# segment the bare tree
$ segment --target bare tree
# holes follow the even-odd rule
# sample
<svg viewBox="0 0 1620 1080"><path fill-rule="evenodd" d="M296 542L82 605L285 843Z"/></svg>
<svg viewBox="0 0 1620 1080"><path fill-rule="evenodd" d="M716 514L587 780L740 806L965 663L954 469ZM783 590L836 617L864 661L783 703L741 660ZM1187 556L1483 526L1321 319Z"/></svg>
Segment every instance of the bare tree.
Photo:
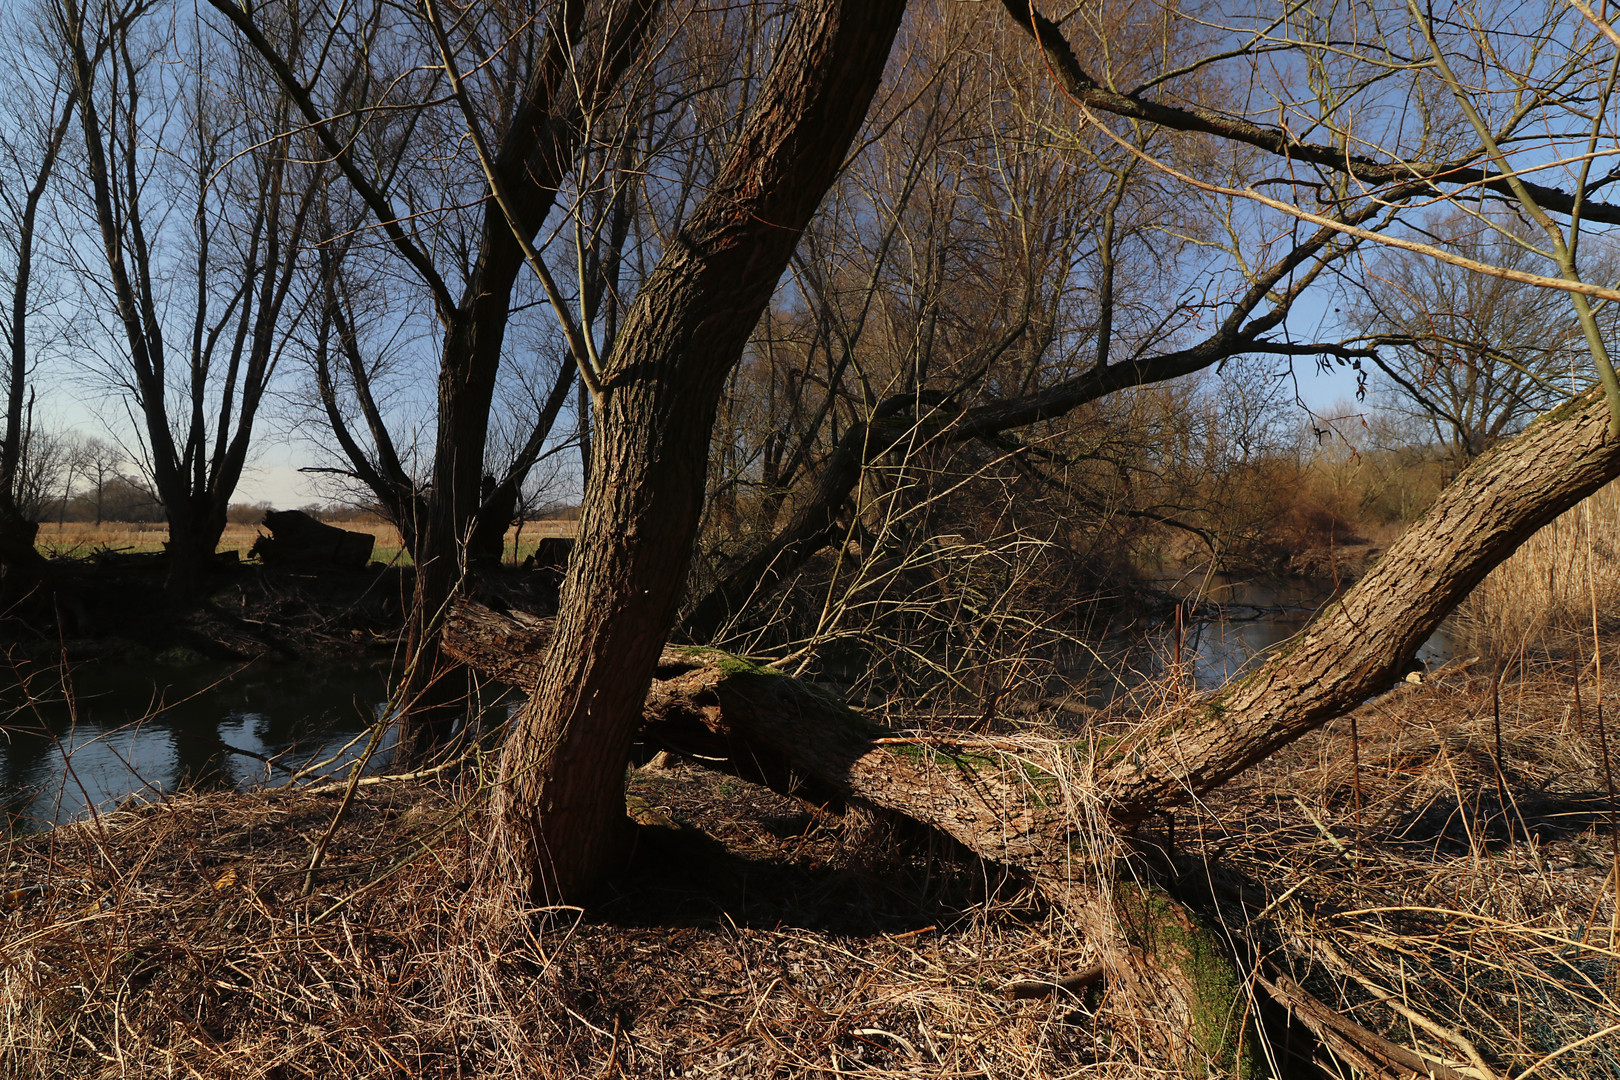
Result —
<svg viewBox="0 0 1620 1080"><path fill-rule="evenodd" d="M622 76L641 55L660 5L654 0L473 5L444 20L431 5L409 13L379 2L354 11L337 4L304 15L322 19L337 48L294 56L268 33L283 11L278 4L248 10L226 0L210 3L268 63L320 146L426 297L441 334L437 366L437 411L429 469L414 530L417 568L410 635L413 665L402 691L400 754L407 757L427 754L449 736L466 687L436 648L439 622L462 575L465 549L483 507L489 420L517 283L525 265L540 265L534 244L583 145L590 118L613 105ZM419 489L391 465L373 430L378 476L388 491ZM443 149L471 141L478 151L453 160L463 171L445 174ZM527 465L498 477L488 493L504 500ZM552 422L543 407L532 429L542 444ZM452 212L465 198L471 210L464 220ZM442 240L432 231L446 222L455 228ZM553 308L566 303L554 290L546 297ZM461 81L460 72L477 72L476 81ZM584 354L576 336L569 352Z"/></svg>
<svg viewBox="0 0 1620 1080"><path fill-rule="evenodd" d="M1606 106L1561 113L1571 102L1608 105L1613 55L1586 33L1563 66L1495 69L1502 82L1533 85L1483 112L1454 66L1464 52L1413 5L1397 27L1428 50L1414 60L1386 34L1350 45L1315 12L1289 7L1283 20L1212 34L1212 56L1091 73L1061 28L1024 0L1005 0L1005 10L1039 50L1025 70L1043 85L1050 71L1096 143L1085 148L1103 205L1121 200L1091 233L1099 249L1086 321L1054 319L1054 295L1078 293L1067 273L1022 275L1035 284L1010 320L990 288L962 327L949 326L939 265L958 256L926 233L941 202L917 213L915 252L891 311L868 321L862 291L797 250L876 96L903 4L824 0L795 5L772 44L743 49L735 85L743 107L709 125L728 134L718 168L692 167L696 206L665 218L658 256L604 350L579 306L588 274L568 297L534 241L545 221L534 216L530 175L509 164L535 147L494 120L464 81L473 68L452 30L478 22L426 15L434 89L421 100L452 107L480 168L471 181L486 237L511 235L510 279L527 263L540 283L591 400L591 464L577 555L569 569L556 630L502 754L488 877L496 889L551 902L584 897L624 847L623 773L651 674L680 603L714 458L726 483L744 474L753 446L712 445L721 398L785 271L795 269L808 297L799 346L771 357L773 318L761 352L783 391L769 413L778 430L757 443L774 479L803 477L779 504L787 521L696 605L689 627L723 626L747 597L826 546L850 500L882 462L909 468L917 446L995 448L1033 457L1027 435L1119 392L1202 370L1237 355L1369 358L1367 342L1294 342L1282 325L1301 292L1367 243L1392 244L1447 263L1566 294L1600 381L1614 383L1591 298L1614 299L1579 260L1576 222L1620 222L1578 162L1570 187L1529 182L1507 158L1503 140L1532 121L1577 116L1610 153ZM1121 912L1076 855L1114 856L1113 833L1225 781L1383 685L1452 604L1532 530L1620 472L1609 404L1594 390L1477 460L1370 578L1256 677L1112 740L1077 745L1090 821L1040 799L1016 755L992 759L996 774L941 779L912 766L848 720L797 733L800 747L849 749L863 785L848 789L952 831L987 855L1015 860L1095 928L1115 977L1189 1021L1197 1004L1132 946L1123 915L1177 910L1168 901ZM1132 311L1122 269L1134 176L1144 170L1202 193L1188 242L1231 255L1232 275L1188 303L1158 297ZM496 363L469 367L448 341L441 357L440 427L423 551L441 559L472 520L487 436L488 395L465 389L469 376L492 382ZM1422 221L1423 204L1484 191L1546 218L1544 250L1556 273L1521 272L1398 235L1401 220ZM299 105L432 292L448 331L471 332L398 209L348 156L360 141L303 100ZM1085 42L1119 30L1152 38L1174 18L1103 3L1077 10L1069 31ZM1266 123L1233 113L1261 54L1296 49L1301 62L1274 68L1307 84L1263 87ZM1569 25L1555 13L1473 51L1475 61L1570 43ZM1398 84L1434 104L1411 131L1361 100ZM893 520L911 495L892 484L867 501ZM927 337L955 330L962 354L930 353ZM1039 195L1037 185L1010 185L986 207ZM867 322L899 345L862 352ZM1057 350L1034 329L1046 320L1069 331ZM825 379L826 409L794 395ZM879 228L907 226L906 211L885 206ZM460 566L447 563L418 580L452 582ZM215 0L249 36L256 19ZM1350 118L1370 114L1388 126L1358 131ZM819 469L797 463L799 444L819 455ZM1468 9L1455 24L1490 37ZM469 437L459 461L446 433ZM315 85L285 74L289 93ZM1244 77L1216 77L1228 60ZM805 754L823 768L841 756ZM983 229L1020 219L1009 210ZM511 290L491 294L506 313Z"/></svg>
<svg viewBox="0 0 1620 1080"><path fill-rule="evenodd" d="M803 370L771 375L787 394L790 430L774 432L760 452L760 474L776 491L765 496L766 520L706 581L683 618L683 631L696 641L711 641L847 532L849 506L868 504L872 484L927 494L905 478L907 468L926 464L928 475L963 476L941 463L954 452L968 474L989 456L1008 454L1039 476L1059 465L1074 493L1105 510L1174 518L1174 508L1155 504L1146 483L1128 491L1125 446L1139 439L1092 406L1122 391L1182 378L1237 357L1371 359L1372 349L1362 342L1297 340L1284 325L1298 297L1357 249L1331 226L1278 235L1251 226L1229 198L1186 193L1141 161L1144 154L1232 172L1245 164L1150 125L1117 123L1118 133L1080 124L1073 105L1049 87L1044 59L1021 57L1009 45L1018 30L974 13L959 27L940 26L929 51L916 50L923 85L939 87L930 108L885 129L896 146L861 177L851 204L883 209L874 235L858 236L852 212L826 237L816 231L801 257L800 289L811 309ZM1154 80L1177 71L1195 44L1154 23L1132 47L1097 37L1111 80ZM1376 222L1409 195L1397 191L1385 200L1346 201L1332 212L1337 223ZM991 63L958 44L1000 38ZM785 352L777 338L763 336L760 347ZM1087 33L1112 33L1111 22Z"/></svg>
<svg viewBox="0 0 1620 1080"><path fill-rule="evenodd" d="M90 484L94 502L94 523L99 526L104 521L105 495L112 480L122 477L122 468L126 463L126 456L120 448L105 440L97 438L85 438L75 446L73 455L76 471Z"/></svg>
<svg viewBox="0 0 1620 1080"><path fill-rule="evenodd" d="M601 359L602 392L594 400L592 463L576 551L565 582L558 637L569 645L549 650L540 682L504 747L495 807L497 888L537 899L583 895L614 861L624 840L623 776L646 688L681 597L702 510L710 438L720 395L808 220L832 183L877 87L904 4L827 2L798 6L724 164L625 314L611 353Z"/></svg>
<svg viewBox="0 0 1620 1080"><path fill-rule="evenodd" d="M189 597L199 586L224 527L226 510L246 462L256 418L281 353L309 213L321 181L321 169L303 163L288 130L289 105L239 51L218 48L201 25L174 23L169 37L143 4L94 7L69 0L59 8L59 30L79 99L84 162L104 258L95 275L118 319L124 354L113 375L129 392L140 414L148 467L169 521L170 590L177 597ZM160 49L179 49L195 76L177 85L170 66L155 63ZM235 101L217 97L210 76L220 74L233 89ZM174 155L156 151L168 131L180 132Z"/></svg>
<svg viewBox="0 0 1620 1080"><path fill-rule="evenodd" d="M1504 436L1513 434L1568 392L1570 376L1589 368L1581 330L1567 317L1568 302L1552 291L1505 278L1481 274L1402 251L1393 251L1371 264L1352 311L1362 331L1382 344L1375 363L1390 384L1392 402L1426 422L1459 468ZM1530 269L1536 257L1522 227L1507 223L1488 228L1470 217L1456 216L1428 227L1434 241L1476 262L1513 269Z"/></svg>
<svg viewBox="0 0 1620 1080"><path fill-rule="evenodd" d="M1393 549L1366 583L1343 598L1285 654L1249 680L1111 741L1073 747L1082 760L1087 807L1105 826L1089 835L1069 807L1047 811L1015 754L992 774L934 776L845 726L825 725L798 761L847 763L831 746L852 746L849 774L871 783L849 789L952 831L988 855L1016 860L1097 931L1111 976L1137 996L1156 999L1179 1031L1195 1030L1201 991L1139 948L1142 919L1164 917L1190 935L1193 926L1168 899L1130 890L1112 895L1076 863L1076 849L1112 856L1112 829L1128 830L1158 809L1217 786L1385 684L1446 612L1524 537L1620 472L1609 405L1596 390L1555 411L1466 470L1422 524ZM1182 65L1128 91L1089 76L1059 28L1026 3L1008 0L1007 7L1094 123L1103 112L1124 118L1107 126L1122 149L1235 209L1251 202L1312 226L1250 269L1211 333L1142 358L1108 363L1020 394L961 410L915 391L892 427L875 411L851 444L834 482L831 458L807 505L818 510L741 578L757 586L798 543L820 545L866 463L914 440L984 438L1047 421L1123 387L1200 368L1236 352L1366 356L1364 344L1297 343L1267 336L1340 242L1407 243L1387 230L1418 202L1481 187L1571 218L1619 220L1613 207L1592 205L1584 177L1572 191L1528 183L1503 161L1496 133L1524 119L1516 113L1496 124L1468 120L1461 80L1444 73L1431 24L1415 7L1407 27L1433 47L1424 62L1397 66L1420 80L1440 71L1445 98L1467 122L1418 132L1420 146L1391 162L1348 152L1340 114L1312 119L1341 142L1319 145L1191 100L1166 105L1179 76L1210 65ZM532 897L583 895L615 848L622 770L640 683L622 677L651 667L660 617L671 614L681 555L643 550L651 521L667 524L660 541L689 537L697 500L690 453L674 454L666 432L691 445L690 421L659 418L697 399L693 378L660 396L650 364L600 404L592 483L581 528L587 547L571 568L555 639L536 675L534 694L506 749L497 797L499 862ZM1599 379L1609 384L1600 327L1585 297L1612 298L1574 258L1571 220L1544 230L1556 273L1524 274L1496 264L1468 268L1566 293ZM1254 185L1252 148L1321 170L1295 203L1273 197ZM1131 137L1139 125L1192 133L1233 151L1178 164ZM1576 48L1566 74L1595 101L1608 101L1605 73L1614 54ZM655 272L628 317L607 373L641 354L641 317L663 276ZM1344 46L1314 26L1310 38L1290 42L1313 56L1333 55ZM1553 115L1570 99L1561 80L1534 104ZM1471 260L1430 244L1417 244L1424 255L1459 266ZM688 368L711 379L713 401L741 342L722 368ZM710 683L695 713L733 701ZM1232 1048L1200 1046L1195 1051L1235 1068ZM1360 84L1354 74L1344 95L1308 99L1340 106ZM1520 47L1506 41L1473 54L1490 58ZM1367 47L1384 63L1391 41L1382 37ZM1587 119L1608 140L1605 108ZM783 694L771 716L794 716ZM763 674L743 692L769 693ZM1437 159L1417 156L1424 149L1455 151ZM1390 142L1357 137L1353 145L1389 146ZM1279 91L1273 104L1303 100ZM659 314L691 310L660 303Z"/></svg>
<svg viewBox="0 0 1620 1080"><path fill-rule="evenodd" d="M4 274L11 288L2 328L7 348L5 426L0 438L0 564L35 573L39 558L33 546L40 504L35 476L52 470L44 463L27 461L30 431L25 412L30 396L30 378L38 359L31 347L29 329L39 316L35 263L39 246L42 206L72 121L76 95L64 70L48 61L49 51L41 48L24 58L19 46L37 43L37 28L28 24L22 12L11 12L2 33L8 42L5 85L13 119L0 130L0 198L5 214L0 230L4 243ZM42 449L42 443L35 439L32 449Z"/></svg>

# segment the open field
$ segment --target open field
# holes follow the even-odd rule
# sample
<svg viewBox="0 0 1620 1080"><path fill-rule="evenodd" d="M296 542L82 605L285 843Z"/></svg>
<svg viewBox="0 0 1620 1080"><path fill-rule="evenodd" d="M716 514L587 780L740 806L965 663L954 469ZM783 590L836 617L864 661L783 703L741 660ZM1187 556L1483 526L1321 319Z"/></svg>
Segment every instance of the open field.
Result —
<svg viewBox="0 0 1620 1080"><path fill-rule="evenodd" d="M46 523L41 525L36 546L49 557L82 557L105 550L129 553L149 553L163 550L168 527L163 523L105 522L98 526L91 523L69 522L64 524ZM577 522L564 520L544 520L526 523L520 532L515 527L507 532L505 560L518 561L532 553L542 538L573 536ZM344 530L371 533L376 539L373 560L387 563L397 560L409 564L409 555L403 552L398 530L389 523L376 518L333 523ZM245 558L257 537L266 531L261 526L234 523L227 525L218 549L222 551L236 550Z"/></svg>

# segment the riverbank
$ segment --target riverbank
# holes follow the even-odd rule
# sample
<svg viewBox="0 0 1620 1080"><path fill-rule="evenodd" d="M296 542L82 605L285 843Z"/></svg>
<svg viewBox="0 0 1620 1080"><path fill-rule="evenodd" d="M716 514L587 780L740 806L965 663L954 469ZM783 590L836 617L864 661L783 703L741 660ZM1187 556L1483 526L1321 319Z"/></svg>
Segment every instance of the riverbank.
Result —
<svg viewBox="0 0 1620 1080"><path fill-rule="evenodd" d="M414 567L373 563L358 569L309 569L268 566L223 555L213 567L203 593L190 602L177 604L164 592L168 569L163 553L106 552L81 558L52 559L41 583L0 616L0 647L11 660L49 665L96 660L181 664L200 659L234 663L264 658L277 661L345 661L392 655L399 647L414 584ZM528 569L503 565L472 570L465 585L466 594L480 601L542 612L554 609L561 574L554 568Z"/></svg>
<svg viewBox="0 0 1620 1080"><path fill-rule="evenodd" d="M0 1006L7 1015L0 1071L11 1076L200 1075L211 1077L952 1076L1162 1076L1132 1048L1153 1017L1123 1015L1107 1000L1007 999L1010 982L1061 978L1090 964L1089 944L1020 882L916 831L831 815L691 763L636 772L631 791L642 825L632 859L591 906L503 919L473 888L482 852L483 772L473 767L456 784L380 783L364 786L340 820L341 790L184 795L10 843L0 885ZM1613 812L1595 748L1601 734L1590 680L1577 707L1571 670L1546 668L1496 690L1487 672L1455 670L1385 697L1300 742L1200 805L1153 824L1140 838L1166 855L1176 891L1227 927L1244 956L1264 955L1344 1016L1465 1075L1509 1075L1614 1076L1620 1062L1614 983L1620 972L1611 871ZM1318 1053L1309 1035L1258 996L1279 1061Z"/></svg>

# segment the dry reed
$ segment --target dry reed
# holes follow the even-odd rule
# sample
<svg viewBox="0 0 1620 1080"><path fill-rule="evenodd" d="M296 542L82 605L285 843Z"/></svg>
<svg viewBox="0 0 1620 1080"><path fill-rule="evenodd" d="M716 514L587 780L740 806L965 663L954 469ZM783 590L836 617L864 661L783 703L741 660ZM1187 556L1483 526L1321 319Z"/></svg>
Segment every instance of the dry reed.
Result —
<svg viewBox="0 0 1620 1080"><path fill-rule="evenodd" d="M1312 735L1210 801L1199 823L1205 845L1228 853L1211 877L1228 918L1283 967L1357 1021L1468 1076L1620 1078L1620 942L1611 842L1615 811L1604 789L1589 676L1582 713L1575 705L1572 668L1546 665L1498 688L1490 673L1450 673L1420 688L1404 687L1324 729ZM1251 890L1265 886L1234 904L1234 889ZM1500 710L1503 738L1497 742L1493 718Z"/></svg>
<svg viewBox="0 0 1620 1080"><path fill-rule="evenodd" d="M1561 655L1590 654L1594 598L1600 612L1614 612L1620 602L1620 486L1607 486L1539 531L1485 579L1459 608L1451 623L1468 653L1510 658L1525 652Z"/></svg>

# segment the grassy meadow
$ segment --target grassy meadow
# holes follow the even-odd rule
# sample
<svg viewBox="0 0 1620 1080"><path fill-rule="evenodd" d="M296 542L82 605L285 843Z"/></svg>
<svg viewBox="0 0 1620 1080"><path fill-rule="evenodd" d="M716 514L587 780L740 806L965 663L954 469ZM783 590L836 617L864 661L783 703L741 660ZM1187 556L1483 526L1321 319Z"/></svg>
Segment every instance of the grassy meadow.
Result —
<svg viewBox="0 0 1620 1080"><path fill-rule="evenodd" d="M107 522L98 525L88 522L42 523L36 543L46 557L82 558L98 552L147 553L162 551L167 535L166 523ZM533 552L543 538L573 536L577 523L569 520L541 520L507 531L505 561L520 561ZM375 537L374 562L410 564L396 526L377 517L332 523L345 530L370 533ZM245 559L256 538L267 531L257 524L229 523L218 547L222 551L236 550Z"/></svg>

